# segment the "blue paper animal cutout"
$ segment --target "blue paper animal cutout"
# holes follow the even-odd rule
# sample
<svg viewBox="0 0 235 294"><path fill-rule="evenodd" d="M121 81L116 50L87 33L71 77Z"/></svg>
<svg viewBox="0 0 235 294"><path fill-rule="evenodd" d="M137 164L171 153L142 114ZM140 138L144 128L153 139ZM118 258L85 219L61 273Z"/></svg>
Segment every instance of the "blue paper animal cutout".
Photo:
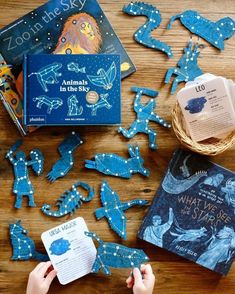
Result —
<svg viewBox="0 0 235 294"><path fill-rule="evenodd" d="M64 254L68 251L71 250L70 246L70 242L67 240L63 238L59 238L61 239L58 239L52 242L52 244L50 246L49 250L52 256L53 255L60 256Z"/></svg>
<svg viewBox="0 0 235 294"><path fill-rule="evenodd" d="M58 97L51 98L45 95L43 95L33 98L33 101L37 103L36 106L37 108L41 109L43 105L46 105L47 107L47 114L51 114L51 113L53 109L55 110L62 106L63 104L63 100L60 98L56 98Z"/></svg>
<svg viewBox="0 0 235 294"><path fill-rule="evenodd" d="M79 101L76 96L77 95L71 95L68 99L67 101L68 107L69 110L67 115L70 116L78 116L82 115L83 111L83 107L80 105L79 107Z"/></svg>
<svg viewBox="0 0 235 294"><path fill-rule="evenodd" d="M148 202L147 200L140 199L136 199L126 202L121 202L117 193L111 189L111 188L106 181L103 181L101 188L101 201L103 205L103 207L96 209L95 213L96 217L98 220L104 217L108 220L110 226L121 238L126 239L126 217L124 212L128 209L135 205L143 206L149 203Z"/></svg>
<svg viewBox="0 0 235 294"><path fill-rule="evenodd" d="M173 16L170 21L167 28L170 29L173 22L178 18L184 26L194 34L200 36L212 45L220 50L224 50L224 40L228 39L234 35L235 27L235 21L229 17L225 17L216 22L213 22L203 17L196 11L188 10L180 14Z"/></svg>
<svg viewBox="0 0 235 294"><path fill-rule="evenodd" d="M107 275L111 274L109 267L118 268L131 268L136 267L140 268L140 264L147 262L149 259L143 250L131 248L115 243L108 243L103 241L95 234L91 232L85 232L86 235L96 240L99 244L97 251L96 259L93 265L91 272L98 273L100 269Z"/></svg>
<svg viewBox="0 0 235 294"><path fill-rule="evenodd" d="M47 254L43 254L36 251L35 244L33 240L29 237L27 235L27 230L25 230L21 224L21 221L18 221L14 224L10 224L9 227L10 238L13 250L13 255L11 259L14 260L24 260L35 259L39 261L48 261L49 259Z"/></svg>
<svg viewBox="0 0 235 294"><path fill-rule="evenodd" d="M60 217L64 216L68 214L72 215L82 204L82 202L87 202L91 201L94 197L94 189L92 188L87 184L83 182L77 182L72 186L71 190L68 190L57 200L56 205L58 208L58 210L54 211L51 210L51 206L47 204L44 204L41 209L44 214L49 216L56 217ZM78 191L77 187L81 187L87 191L88 191L88 195L89 196L85 197Z"/></svg>
<svg viewBox="0 0 235 294"><path fill-rule="evenodd" d="M138 146L134 146L128 145L128 150L130 157L128 160L115 154L99 154L95 155L94 161L90 160L85 160L85 167L91 169L95 169L100 172L109 175L129 179L135 173L139 173L145 176L149 176L150 173L149 170L143 167L144 160L141 156L140 151Z"/></svg>
<svg viewBox="0 0 235 294"><path fill-rule="evenodd" d="M68 70L76 73L84 73L85 75L86 71L86 67L79 68L79 65L76 63L72 62L67 65Z"/></svg>
<svg viewBox="0 0 235 294"><path fill-rule="evenodd" d="M110 90L113 86L113 81L115 80L117 72L117 70L115 62L113 62L108 70L106 71L102 68L100 68L97 72L97 76L87 75L87 76L91 83L99 87L101 87L105 89L106 90Z"/></svg>
<svg viewBox="0 0 235 294"><path fill-rule="evenodd" d="M149 147L152 149L157 149L156 139L157 133L149 127L149 121L153 121L165 127L169 128L172 126L154 112L156 107L156 103L154 99L152 99L145 105L141 104L140 100L143 94L153 98L157 96L159 92L146 88L132 87L131 90L136 93L134 104L134 110L137 114L137 118L132 124L129 130L127 130L123 127L119 127L118 132L122 133L126 138L132 138L138 133L146 133L149 137Z"/></svg>
<svg viewBox="0 0 235 294"><path fill-rule="evenodd" d="M201 97L197 98L193 98L189 100L186 107L185 106L185 110L189 111L190 114L193 114L201 112L204 107L204 106L207 101L205 97Z"/></svg>
<svg viewBox="0 0 235 294"><path fill-rule="evenodd" d="M42 68L37 72L32 73L27 77L30 77L34 75L36 75L38 81L44 91L47 92L49 91L47 86L48 84L51 85L59 83L58 79L57 78L62 76L62 73L57 72L62 68L62 64L60 63L55 62L55 63L48 65L47 66Z"/></svg>
<svg viewBox="0 0 235 294"><path fill-rule="evenodd" d="M64 139L62 143L58 146L58 150L61 156L61 158L53 165L52 170L48 173L47 177L50 182L55 182L58 178L63 177L71 170L74 164L73 152L74 152L76 148L82 144L83 144L83 140L80 137L78 133L72 132L69 136Z"/></svg>
<svg viewBox="0 0 235 294"><path fill-rule="evenodd" d="M30 152L30 160L27 160L25 153L22 151L16 151L21 145L23 141L19 140L11 147L11 149L7 152L6 157L10 162L13 166L13 169L15 178L13 188L13 192L16 196L15 208L21 208L22 204L23 196L27 196L29 200L29 207L35 207L34 196L34 189L31 182L29 178L28 169L31 165L34 172L38 177L43 172L44 158L40 150L35 149Z"/></svg>
<svg viewBox="0 0 235 294"><path fill-rule="evenodd" d="M108 102L107 97L108 99L109 94L101 94L100 96L100 100L96 103L92 105L88 104L87 103L87 107L92 109L91 113L93 117L97 115L97 110L105 107L107 109L111 109L112 107L112 105Z"/></svg>
<svg viewBox="0 0 235 294"><path fill-rule="evenodd" d="M185 81L185 82L192 81L197 77L203 74L203 72L198 65L198 58L200 54L199 48L199 44L195 44L191 41L189 41L188 46L184 49L184 53L183 55L180 59L177 64L177 67L173 67L169 68L166 74L165 81L165 83L169 83L172 76L172 75L176 75L172 84L171 93L172 94L174 94L179 83Z"/></svg>
<svg viewBox="0 0 235 294"><path fill-rule="evenodd" d="M142 2L132 2L129 4L124 6L123 8L123 12L133 16L146 16L148 19L145 24L138 29L134 34L134 38L137 42L146 47L153 48L151 49L159 50L166 54L169 58L173 57L173 54L170 46L169 46L165 43L158 40L152 37L151 36L151 32L156 29L160 25L161 21L161 16L160 12L157 8L152 5Z"/></svg>

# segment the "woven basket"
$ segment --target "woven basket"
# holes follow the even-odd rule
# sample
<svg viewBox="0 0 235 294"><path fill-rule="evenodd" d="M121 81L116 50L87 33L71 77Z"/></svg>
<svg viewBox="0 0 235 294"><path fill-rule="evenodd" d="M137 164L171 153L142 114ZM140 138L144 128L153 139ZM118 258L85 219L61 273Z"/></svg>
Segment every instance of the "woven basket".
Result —
<svg viewBox="0 0 235 294"><path fill-rule="evenodd" d="M227 149L231 147L235 142L235 131L230 133L226 138L222 139L211 138L200 142L194 142L187 134L183 127L183 120L182 122L183 117L180 106L179 106L178 102L177 102L174 107L173 111L172 112L172 125L176 136L181 143L187 148L195 152L206 155L213 156L214 156L223 152Z"/></svg>

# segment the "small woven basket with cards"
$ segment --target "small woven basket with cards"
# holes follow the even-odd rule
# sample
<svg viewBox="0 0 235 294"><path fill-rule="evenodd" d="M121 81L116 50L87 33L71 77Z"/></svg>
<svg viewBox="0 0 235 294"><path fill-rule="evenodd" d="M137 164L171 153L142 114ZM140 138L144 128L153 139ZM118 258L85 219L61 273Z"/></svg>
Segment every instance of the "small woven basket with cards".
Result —
<svg viewBox="0 0 235 294"><path fill-rule="evenodd" d="M218 154L220 154L229 148L231 148L235 142L235 131L230 133L226 137L222 139L212 138L199 142L194 142L191 138L186 132L184 125L182 112L178 102L177 102L174 107L172 113L172 126L176 136L181 143L182 145L191 150L198 153L210 156L214 156Z"/></svg>

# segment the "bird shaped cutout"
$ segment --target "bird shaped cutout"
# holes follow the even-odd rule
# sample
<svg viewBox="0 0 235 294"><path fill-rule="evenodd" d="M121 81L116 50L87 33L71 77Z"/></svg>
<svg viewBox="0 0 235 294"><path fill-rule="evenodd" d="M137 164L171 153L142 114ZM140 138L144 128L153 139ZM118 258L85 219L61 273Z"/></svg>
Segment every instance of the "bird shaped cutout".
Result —
<svg viewBox="0 0 235 294"><path fill-rule="evenodd" d="M113 81L115 80L117 72L117 70L115 62L113 62L108 70L106 71L102 68L100 68L97 72L97 76L87 75L87 76L91 83L95 85L96 86L104 88L106 90L110 90L113 86Z"/></svg>
<svg viewBox="0 0 235 294"><path fill-rule="evenodd" d="M112 230L116 232L121 238L125 239L127 238L126 227L126 217L124 212L128 209L135 205L142 206L147 205L149 201L141 199L136 199L126 202L121 202L117 193L114 191L112 189L107 182L105 179L102 183L100 197L101 195L101 200L103 207L96 209L95 214L97 219L99 220L104 217L107 219Z"/></svg>

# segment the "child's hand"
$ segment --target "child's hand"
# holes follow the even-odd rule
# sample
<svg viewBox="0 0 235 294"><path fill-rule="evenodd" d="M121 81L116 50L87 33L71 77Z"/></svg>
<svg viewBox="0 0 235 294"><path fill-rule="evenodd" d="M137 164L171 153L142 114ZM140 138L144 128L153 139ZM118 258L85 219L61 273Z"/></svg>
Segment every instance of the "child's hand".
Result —
<svg viewBox="0 0 235 294"><path fill-rule="evenodd" d="M56 271L50 268L51 266L51 262L49 261L47 262L43 262L37 265L35 269L29 274L28 284L27 287L26 294L46 294L48 291L51 284L57 273Z"/></svg>
<svg viewBox="0 0 235 294"><path fill-rule="evenodd" d="M126 281L128 289L129 288L133 287L133 293L136 294L152 294L155 282L155 277L152 271L151 265L149 264L145 265L142 265L141 268L141 272L138 268L134 268L132 273L128 278Z"/></svg>

